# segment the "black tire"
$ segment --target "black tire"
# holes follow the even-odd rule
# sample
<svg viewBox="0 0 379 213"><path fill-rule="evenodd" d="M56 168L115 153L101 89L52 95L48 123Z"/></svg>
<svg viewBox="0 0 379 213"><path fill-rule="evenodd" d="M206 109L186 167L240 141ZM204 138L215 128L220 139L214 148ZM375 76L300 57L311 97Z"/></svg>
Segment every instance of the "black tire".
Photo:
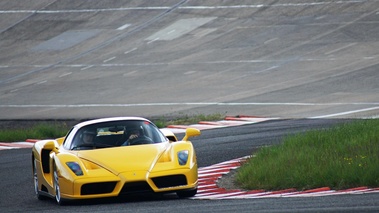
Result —
<svg viewBox="0 0 379 213"><path fill-rule="evenodd" d="M177 196L180 198L187 198L195 196L197 192L197 187L196 189L181 191L176 192Z"/></svg>

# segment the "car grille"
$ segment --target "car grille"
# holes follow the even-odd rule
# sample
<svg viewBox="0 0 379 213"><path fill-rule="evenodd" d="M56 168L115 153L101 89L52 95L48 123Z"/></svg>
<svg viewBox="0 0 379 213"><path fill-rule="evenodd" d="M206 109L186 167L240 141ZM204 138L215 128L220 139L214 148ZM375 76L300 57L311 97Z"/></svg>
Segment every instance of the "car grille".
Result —
<svg viewBox="0 0 379 213"><path fill-rule="evenodd" d="M90 183L82 185L81 190L81 195L85 195L100 194L110 193L113 191L115 187L117 182L101 182L99 183Z"/></svg>
<svg viewBox="0 0 379 213"><path fill-rule="evenodd" d="M153 192L153 191L147 182L143 181L139 182L133 182L125 183L120 193L120 194L124 195L134 193L148 193Z"/></svg>
<svg viewBox="0 0 379 213"><path fill-rule="evenodd" d="M155 185L159 188L166 188L180 186L187 185L187 181L185 175L172 175L170 176L156 177L152 179Z"/></svg>

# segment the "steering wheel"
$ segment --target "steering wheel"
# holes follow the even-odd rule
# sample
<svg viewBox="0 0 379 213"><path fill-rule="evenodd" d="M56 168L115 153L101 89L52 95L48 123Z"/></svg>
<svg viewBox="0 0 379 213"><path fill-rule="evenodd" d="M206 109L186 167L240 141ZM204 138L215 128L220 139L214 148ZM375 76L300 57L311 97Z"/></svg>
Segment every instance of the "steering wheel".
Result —
<svg viewBox="0 0 379 213"><path fill-rule="evenodd" d="M153 142L149 137L145 136L140 136L138 137L127 141L123 144L124 146L127 145L129 142L129 145L135 145L148 144L152 144Z"/></svg>

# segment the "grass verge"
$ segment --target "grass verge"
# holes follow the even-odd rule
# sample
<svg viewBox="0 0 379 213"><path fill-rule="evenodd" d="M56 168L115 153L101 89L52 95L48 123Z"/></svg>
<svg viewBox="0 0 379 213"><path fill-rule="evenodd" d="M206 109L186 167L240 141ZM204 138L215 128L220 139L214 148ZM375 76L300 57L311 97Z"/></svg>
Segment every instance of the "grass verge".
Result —
<svg viewBox="0 0 379 213"><path fill-rule="evenodd" d="M299 190L303 190L327 186L333 189L344 189L362 186L375 187L379 187L379 119L363 120L337 126L333 128L324 130L316 130L286 137L282 144L275 146L262 148L246 163L239 170L236 177L236 181L240 187L247 189L257 189L276 190L292 188Z"/></svg>
<svg viewBox="0 0 379 213"><path fill-rule="evenodd" d="M185 115L176 117L172 119L163 118L153 119L152 120L159 128L163 128L168 126L171 125L183 125L196 124L200 122L201 121L215 121L222 120L225 118L225 114L217 113L213 113L215 114L203 115L205 114L193 115Z"/></svg>
<svg viewBox="0 0 379 213"><path fill-rule="evenodd" d="M71 127L66 124L67 123L55 121L55 122L44 123L43 121L40 121L39 124L33 125L29 125L28 127L12 129L0 129L0 141L10 142L23 141L27 139L43 139L56 138L60 137L65 136ZM181 125L194 124L200 121L213 121L225 119L225 115L218 113L214 114L204 115L205 114L193 115L186 115L180 116L170 119L161 118L155 119L150 120L160 128L162 128L174 124Z"/></svg>
<svg viewBox="0 0 379 213"><path fill-rule="evenodd" d="M27 128L13 129L6 129L0 130L0 141L12 142L19 141L24 141L27 139L39 139L56 138L61 137L66 135L68 131L71 127L68 127L67 125L59 123L52 124L42 123L43 124L38 124L32 127Z"/></svg>

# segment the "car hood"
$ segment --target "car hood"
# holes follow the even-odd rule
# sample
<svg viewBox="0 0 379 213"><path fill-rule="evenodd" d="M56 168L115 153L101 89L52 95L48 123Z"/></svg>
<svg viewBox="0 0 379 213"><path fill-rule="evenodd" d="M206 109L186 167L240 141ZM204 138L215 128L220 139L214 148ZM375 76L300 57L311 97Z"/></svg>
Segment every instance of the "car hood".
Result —
<svg viewBox="0 0 379 213"><path fill-rule="evenodd" d="M116 175L124 172L139 171L150 171L164 151L169 147L170 143L158 143L160 144L130 146L110 148L99 149L93 150L80 151L77 153L78 157L94 163L98 165L103 168L108 170Z"/></svg>

